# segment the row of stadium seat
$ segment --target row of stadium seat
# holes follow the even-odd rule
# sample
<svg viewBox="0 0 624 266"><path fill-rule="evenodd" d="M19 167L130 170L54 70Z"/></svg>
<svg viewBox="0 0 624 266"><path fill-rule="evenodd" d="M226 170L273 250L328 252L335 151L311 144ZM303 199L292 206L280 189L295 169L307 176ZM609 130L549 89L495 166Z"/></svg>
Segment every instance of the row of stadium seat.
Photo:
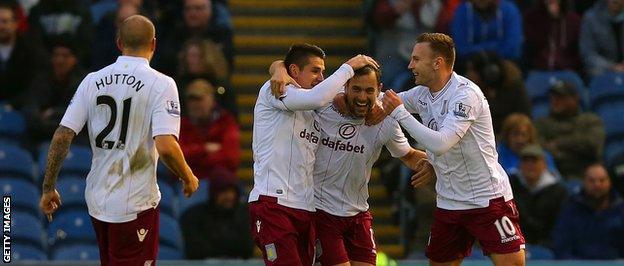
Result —
<svg viewBox="0 0 624 266"><path fill-rule="evenodd" d="M0 185L3 195L11 195L12 207L16 210L27 212L35 216L41 216L37 200L32 199L39 199L41 195L39 187L23 179L17 178L10 176L0 175ZM193 205L209 201L208 189L209 183L205 180L201 180L199 190L189 198L184 197L181 193L177 193L182 189L163 181L158 182L161 193L161 199L160 206L162 212L171 216L177 218ZM86 212L86 206L84 194L86 184L84 178L73 176L62 176L57 183L57 189L62 196L63 206L58 212L78 210Z"/></svg>
<svg viewBox="0 0 624 266"><path fill-rule="evenodd" d="M72 211L60 213L56 216L46 231L40 218L29 213L17 212L12 212L12 232L13 242L18 248L13 249L19 254L13 257L18 260L22 259L45 260L49 257L54 260L91 260L98 259L95 233L91 224L89 215L84 211ZM182 259L183 244L181 229L176 219L166 214L160 214L159 237L161 256L171 259Z"/></svg>
<svg viewBox="0 0 624 266"><path fill-rule="evenodd" d="M89 244L78 244L62 246L54 249L49 256L46 252L28 245L14 244L12 247L12 259L16 261L21 261L25 262L32 261L43 261L47 260L64 261L95 261L99 260L99 251L97 245ZM158 260L182 260L184 257L183 252L177 249L165 246L160 246L158 252Z"/></svg>

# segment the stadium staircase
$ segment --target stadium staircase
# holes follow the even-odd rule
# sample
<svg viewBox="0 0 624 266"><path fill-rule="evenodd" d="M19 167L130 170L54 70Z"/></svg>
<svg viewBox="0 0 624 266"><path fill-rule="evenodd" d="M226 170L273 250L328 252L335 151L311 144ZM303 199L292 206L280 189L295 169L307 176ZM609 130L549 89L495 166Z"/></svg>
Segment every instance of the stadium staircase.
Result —
<svg viewBox="0 0 624 266"><path fill-rule="evenodd" d="M253 180L251 142L252 138L253 109L260 86L269 78L268 67L272 61L282 58L292 43L307 42L318 45L324 49L328 56L326 60L326 75L330 75L344 61L354 55L366 52L366 39L363 29L362 0L275 0L271 1L259 0L229 0L234 25L235 69L232 79L232 87L236 90L242 134L242 165L237 175L250 191ZM379 171L375 168L370 186L371 208L374 218L374 230L379 250L394 258L402 258L405 249L399 243L400 228L392 223L393 212L389 198L381 181ZM259 255L258 249L255 255Z"/></svg>

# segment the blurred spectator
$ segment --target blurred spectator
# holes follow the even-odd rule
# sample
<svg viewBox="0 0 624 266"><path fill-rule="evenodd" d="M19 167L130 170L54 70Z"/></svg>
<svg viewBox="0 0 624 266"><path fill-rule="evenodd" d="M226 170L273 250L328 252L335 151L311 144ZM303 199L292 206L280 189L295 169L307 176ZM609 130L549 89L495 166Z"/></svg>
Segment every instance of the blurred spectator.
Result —
<svg viewBox="0 0 624 266"><path fill-rule="evenodd" d="M580 53L584 61L586 73L591 76L595 76L607 71L624 72L624 29L623 25L624 19L624 0L601 0L585 13L582 21L580 39Z"/></svg>
<svg viewBox="0 0 624 266"><path fill-rule="evenodd" d="M30 95L25 111L28 117L28 126L31 139L37 142L50 140L54 132L57 128L63 116L68 105L81 81L87 73L79 66L76 54L76 43L70 40L57 40L51 47L50 69L35 76L30 88L28 95Z"/></svg>
<svg viewBox="0 0 624 266"><path fill-rule="evenodd" d="M90 50L93 39L93 28L89 9L78 0L46 0L41 1L30 10L29 23L33 35L41 38L44 44L48 49L56 38L70 38L76 40L80 40L80 45L76 53L79 59L85 66L89 65L91 49Z"/></svg>
<svg viewBox="0 0 624 266"><path fill-rule="evenodd" d="M15 18L15 12L11 5L0 3L0 101L4 101L16 108L20 108L26 96L25 94L32 78L37 72L45 68L45 64L42 64L42 60L45 56L42 48L36 45L36 43L29 40L17 33L17 22Z"/></svg>
<svg viewBox="0 0 624 266"><path fill-rule="evenodd" d="M499 133L504 119L511 113L518 112L526 114L530 114L530 101L525 89L521 71L512 61L501 59L496 53L481 51L471 55L464 62L465 65L464 76L471 80L481 88L489 104L495 133Z"/></svg>
<svg viewBox="0 0 624 266"><path fill-rule="evenodd" d="M532 144L523 148L520 154L520 171L516 174L511 176L510 179L514 197L518 210L521 214L520 219L520 223L522 226L522 231L525 236L528 243L550 246L550 240L551 232L561 207L566 200L567 196L566 187L560 183L558 178L547 169L544 150L538 145Z"/></svg>
<svg viewBox="0 0 624 266"><path fill-rule="evenodd" d="M183 10L183 22L176 25L167 32L161 49L161 57L157 59L159 69L164 72L170 74L174 73L175 62L176 56L185 42L193 38L210 40L222 46L220 47L227 60L228 64L220 67L226 67L230 72L233 62L233 51L232 28L229 19L229 11L221 3L208 0L184 0L184 7L177 10Z"/></svg>
<svg viewBox="0 0 624 266"><path fill-rule="evenodd" d="M200 39L190 39L184 45L178 56L177 74L176 79L181 88L186 88L189 82L198 78L207 79L217 87L216 99L220 106L237 115L237 107L234 90L230 89L229 78L229 71L227 67L223 67L227 62L219 46L212 41Z"/></svg>
<svg viewBox="0 0 624 266"><path fill-rule="evenodd" d="M601 1L599 0L574 0L573 3L574 8L577 13L577 14L582 15L588 10L598 1Z"/></svg>
<svg viewBox="0 0 624 266"><path fill-rule="evenodd" d="M518 61L521 55L523 34L522 29L522 18L520 12L514 3L507 0L473 0L471 1L465 1L456 9L451 28L451 33L456 45L458 57L463 57L476 52L483 51L489 51L498 52L503 58Z"/></svg>
<svg viewBox="0 0 624 266"><path fill-rule="evenodd" d="M549 92L550 100L550 113L548 117L537 119L536 124L542 146L552 153L558 168L564 178L569 179L580 179L582 171L589 164L600 160L602 153L605 137L605 130L601 119L593 113L582 112L580 108L579 97L578 93L571 83L564 82L555 84L551 87Z"/></svg>
<svg viewBox="0 0 624 266"><path fill-rule="evenodd" d="M529 145L535 145L539 143L537 132L530 118L524 114L515 113L508 116L505 120L503 124L501 133L499 135L499 141L497 148L500 163L508 175L516 174L519 172L520 156L522 149ZM548 151L543 153L548 170L559 178L559 172L556 167L554 160Z"/></svg>
<svg viewBox="0 0 624 266"><path fill-rule="evenodd" d="M378 0L374 5L372 17L376 34L374 39L375 57L379 59L384 68L384 75L381 82L387 87L401 92L412 76L410 71L406 68L411 57L412 48L416 38L420 33L432 31L437 28L438 19L440 15L445 14L446 17L452 16L452 10L447 10L443 8L455 8L458 4L458 0L445 1L437 0L426 1L408 0Z"/></svg>
<svg viewBox="0 0 624 266"><path fill-rule="evenodd" d="M0 0L0 4L5 5L9 5L14 11L15 19L17 22L17 30L18 34L26 34L29 28L28 23L28 8L24 2L33 2L31 1L26 1L22 0L18 2L17 0ZM36 1L38 0L33 0Z"/></svg>
<svg viewBox="0 0 624 266"><path fill-rule="evenodd" d="M216 103L214 98L215 90L214 86L205 80L199 79L190 83L185 94L186 100L187 116L182 117L181 124L180 145L189 164L198 178L208 178L212 181L214 178L212 174L215 169L222 168L233 175L236 173L240 158L240 138L239 127L234 116L222 108Z"/></svg>
<svg viewBox="0 0 624 266"><path fill-rule="evenodd" d="M253 246L249 230L244 230L249 227L249 218L246 206L239 201L240 191L237 182L233 175L227 172L219 172L219 177L210 182L210 201L191 207L181 216L181 226L184 238L186 259L199 260L210 258L241 258L246 259L252 256Z"/></svg>
<svg viewBox="0 0 624 266"><path fill-rule="evenodd" d="M524 19L525 49L525 57L530 69L549 70L581 70L581 61L579 54L578 42L580 31L580 16L576 14L573 10L569 10L570 5L567 0L539 0L534 7L525 14Z"/></svg>
<svg viewBox="0 0 624 266"><path fill-rule="evenodd" d="M611 182L606 170L601 164L594 164L587 167L584 174L582 191L571 198L563 208L553 232L554 251L558 259L569 259L607 260L624 258L624 201L620 195L612 189Z"/></svg>
<svg viewBox="0 0 624 266"><path fill-rule="evenodd" d="M105 14L103 18L98 22L96 29L95 40L93 44L93 57L91 67L91 69L99 69L104 67L115 61L115 59L121 54L116 45L116 40L118 25L128 17L134 15L139 14L139 6L134 3L124 3L119 5L117 9L113 12Z"/></svg>

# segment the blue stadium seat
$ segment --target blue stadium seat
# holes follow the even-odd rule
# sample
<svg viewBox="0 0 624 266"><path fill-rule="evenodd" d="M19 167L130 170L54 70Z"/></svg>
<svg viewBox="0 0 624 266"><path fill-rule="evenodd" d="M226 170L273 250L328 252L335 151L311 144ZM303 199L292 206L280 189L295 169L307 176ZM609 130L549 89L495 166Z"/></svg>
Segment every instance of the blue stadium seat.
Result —
<svg viewBox="0 0 624 266"><path fill-rule="evenodd" d="M624 97L624 73L616 73L608 72L593 78L590 83L588 91L588 95L590 106L594 109L601 104L606 101L606 102L610 101L614 97Z"/></svg>
<svg viewBox="0 0 624 266"><path fill-rule="evenodd" d="M177 220L167 214L161 213L160 216L159 234L159 238L161 246L166 246L174 248L180 250L183 248L181 231Z"/></svg>
<svg viewBox="0 0 624 266"><path fill-rule="evenodd" d="M89 172L91 164L92 154L90 147L82 146L72 146L63 163L60 173L62 175L76 175L85 178ZM49 147L49 144L45 144L40 147L39 158L39 165L41 177L44 174L47 161L47 155Z"/></svg>
<svg viewBox="0 0 624 266"><path fill-rule="evenodd" d="M23 179L8 178L0 178L0 186L3 195L7 195L11 196L11 206L16 210L22 210L30 213L34 215L39 215L40 209L39 211L38 200L41 196L38 188L32 183Z"/></svg>
<svg viewBox="0 0 624 266"><path fill-rule="evenodd" d="M14 243L16 244L12 244L12 260L17 261L44 261L48 259L47 254L43 250L30 245L25 245Z"/></svg>
<svg viewBox="0 0 624 266"><path fill-rule="evenodd" d="M158 260L182 260L185 258L184 257L181 251L177 249L171 247L165 246L160 246L159 249L158 256Z"/></svg>
<svg viewBox="0 0 624 266"><path fill-rule="evenodd" d="M14 111L8 111L3 108L0 108L0 138L8 142L19 143L19 139L25 131L26 125L25 120L22 114L18 112Z"/></svg>
<svg viewBox="0 0 624 266"><path fill-rule="evenodd" d="M84 211L70 211L66 212L60 212L54 218L53 222L49 225L48 232L48 241L50 245L82 243L95 243L96 239L95 233L88 213Z"/></svg>
<svg viewBox="0 0 624 266"><path fill-rule="evenodd" d="M616 102L605 102L597 107L595 110L596 114L602 118L605 131L607 138L606 142L610 142L614 138L618 137L614 135L618 135L624 133L624 101Z"/></svg>
<svg viewBox="0 0 624 266"><path fill-rule="evenodd" d="M550 106L548 102L544 103L540 103L534 104L531 106L532 110L532 117L534 120L548 116L550 112Z"/></svg>
<svg viewBox="0 0 624 266"><path fill-rule="evenodd" d="M17 146L8 144L0 144L0 177L10 176L23 178L29 180L34 183L37 182L34 173L34 163L32 158L30 154L25 150Z"/></svg>
<svg viewBox="0 0 624 266"><path fill-rule="evenodd" d="M85 194L86 181L84 178L72 177L64 177L59 179L57 186L58 192L61 194L63 206L61 210L65 211L66 210L76 209L80 210L87 211L87 209L84 192Z"/></svg>
<svg viewBox="0 0 624 266"><path fill-rule="evenodd" d="M15 242L34 246L42 250L45 250L47 246L46 243L46 235L42 221L39 216L34 216L28 213L24 212L13 212L11 215L11 232Z"/></svg>
<svg viewBox="0 0 624 266"><path fill-rule="evenodd" d="M179 201L176 192L172 186L168 182L159 180L158 183L159 189L161 193L161 199L159 204L161 211L176 218L179 217Z"/></svg>
<svg viewBox="0 0 624 266"><path fill-rule="evenodd" d="M582 187L582 181L578 179L569 179L571 180L566 180L564 184L569 195L572 195L577 193L580 192L580 191Z"/></svg>
<svg viewBox="0 0 624 266"><path fill-rule="evenodd" d="M545 247L538 245L533 245L527 244L526 247L526 258L529 260L553 260L554 258L554 253L549 249Z"/></svg>
<svg viewBox="0 0 624 266"><path fill-rule="evenodd" d="M75 244L73 245L65 245L54 248L51 254L51 259L58 261L95 261L99 260L99 250L97 245L81 244Z"/></svg>
<svg viewBox="0 0 624 266"><path fill-rule="evenodd" d="M620 139L616 137L611 139L605 143L604 154L604 160L607 164L611 164L615 158L619 156L620 155L624 154L624 135L621 135Z"/></svg>
<svg viewBox="0 0 624 266"><path fill-rule="evenodd" d="M585 90L585 86L581 78L573 71L530 71L525 82L525 86L527 90L527 93L533 103L535 98L548 97L549 88L553 85L559 82L568 82L574 85L578 91L582 99L584 99Z"/></svg>
<svg viewBox="0 0 624 266"><path fill-rule="evenodd" d="M207 179L200 179L199 186L198 190L193 194L192 194L190 198L185 197L183 193L180 193L180 215L183 215L185 211L194 205L202 203L207 202L209 198L209 183Z"/></svg>

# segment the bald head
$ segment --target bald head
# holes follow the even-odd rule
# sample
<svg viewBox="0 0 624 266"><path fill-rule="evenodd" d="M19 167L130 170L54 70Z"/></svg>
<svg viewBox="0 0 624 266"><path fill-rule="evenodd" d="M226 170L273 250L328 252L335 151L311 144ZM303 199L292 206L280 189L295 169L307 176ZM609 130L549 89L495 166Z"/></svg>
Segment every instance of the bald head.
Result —
<svg viewBox="0 0 624 266"><path fill-rule="evenodd" d="M151 50L153 41L155 37L155 28L152 22L146 17L139 15L132 15L124 20L119 27L118 37L122 50L139 51Z"/></svg>

